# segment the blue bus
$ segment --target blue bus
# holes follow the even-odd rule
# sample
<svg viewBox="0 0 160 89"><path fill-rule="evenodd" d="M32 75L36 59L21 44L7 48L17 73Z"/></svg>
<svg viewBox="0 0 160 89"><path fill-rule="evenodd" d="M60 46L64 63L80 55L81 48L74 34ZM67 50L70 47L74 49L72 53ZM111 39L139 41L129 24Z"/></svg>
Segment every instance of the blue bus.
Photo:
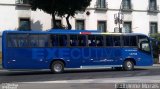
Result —
<svg viewBox="0 0 160 89"><path fill-rule="evenodd" d="M44 31L4 31L2 37L2 64L4 69L49 69L54 73L60 73L64 72L64 68L103 68L110 67L118 69L121 68L121 69L129 71L134 70L135 65L136 66L152 66L153 64L152 50L150 40L147 36L143 34L127 33L102 33L97 31L77 30L64 30L60 29L58 30L54 29L56 30Z"/></svg>

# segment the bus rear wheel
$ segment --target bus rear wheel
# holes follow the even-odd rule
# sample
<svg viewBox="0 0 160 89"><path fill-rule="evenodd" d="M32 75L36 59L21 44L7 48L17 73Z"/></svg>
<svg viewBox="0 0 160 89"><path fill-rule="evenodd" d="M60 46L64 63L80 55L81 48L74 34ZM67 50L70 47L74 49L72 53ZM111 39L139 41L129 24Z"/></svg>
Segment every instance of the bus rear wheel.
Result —
<svg viewBox="0 0 160 89"><path fill-rule="evenodd" d="M130 71L134 70L134 65L133 61L129 60L125 60L127 61L124 61L123 68L125 71Z"/></svg>
<svg viewBox="0 0 160 89"><path fill-rule="evenodd" d="M63 73L64 71L64 63L60 61L54 61L51 65L51 72L54 73L58 74L59 73Z"/></svg>

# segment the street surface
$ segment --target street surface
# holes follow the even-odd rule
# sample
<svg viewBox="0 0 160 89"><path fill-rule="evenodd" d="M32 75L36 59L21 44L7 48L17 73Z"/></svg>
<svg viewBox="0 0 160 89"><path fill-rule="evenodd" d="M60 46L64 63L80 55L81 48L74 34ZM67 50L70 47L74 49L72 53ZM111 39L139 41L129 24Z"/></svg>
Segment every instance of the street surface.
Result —
<svg viewBox="0 0 160 89"><path fill-rule="evenodd" d="M160 89L160 66L156 66L152 67L137 68L133 71L119 71L108 69L86 69L82 70L78 69L74 69L66 70L65 73L61 74L53 74L48 70L38 70L18 71L14 71L0 70L0 89L7 89L3 86L8 86L9 83L12 87L13 86L18 87L14 89L118 89L116 88L118 84L129 83L131 83L133 88L128 88L131 89L145 89L147 88L144 88L143 84L147 83L151 84L147 89ZM142 84L138 86L140 87L135 87L134 84Z"/></svg>

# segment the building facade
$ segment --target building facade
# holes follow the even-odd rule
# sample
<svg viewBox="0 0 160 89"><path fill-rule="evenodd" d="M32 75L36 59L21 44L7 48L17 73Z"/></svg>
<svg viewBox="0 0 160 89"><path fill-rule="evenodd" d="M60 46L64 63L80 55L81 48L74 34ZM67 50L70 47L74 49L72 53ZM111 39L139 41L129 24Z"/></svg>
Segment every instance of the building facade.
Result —
<svg viewBox="0 0 160 89"><path fill-rule="evenodd" d="M91 4L87 9L85 13L76 15L74 19L71 20L74 29L74 26L76 30L77 26L76 25L77 21L81 20L81 22L84 22L84 27L82 28L89 29L98 29L103 32L117 32L116 29L119 28L119 24L117 22L116 17L118 17L118 13L120 13L120 27L122 27L122 32L125 33L143 33L147 35L156 33L160 32L160 12L159 10L160 0L92 0Z"/></svg>
<svg viewBox="0 0 160 89"><path fill-rule="evenodd" d="M85 12L80 12L76 15L75 16L70 18L70 22L72 25L72 29L76 29L99 30L103 32L120 32L116 30L120 27L122 28L121 32L128 33L143 33L149 35L149 34L158 33L160 28L160 22L159 24L160 19L160 15L159 10L160 0L92 0L91 5L87 8ZM27 0L0 0L0 9L1 13L0 18L0 29L1 33L4 30L13 29L18 30L16 29L28 30L32 29L33 30L46 30L52 28L51 15L47 14L40 10L34 11L31 10ZM56 17L56 22L65 26L66 26L66 23L65 18L62 18ZM118 13L120 13L120 18L122 19L119 19L120 25L117 23L117 18L119 15Z"/></svg>

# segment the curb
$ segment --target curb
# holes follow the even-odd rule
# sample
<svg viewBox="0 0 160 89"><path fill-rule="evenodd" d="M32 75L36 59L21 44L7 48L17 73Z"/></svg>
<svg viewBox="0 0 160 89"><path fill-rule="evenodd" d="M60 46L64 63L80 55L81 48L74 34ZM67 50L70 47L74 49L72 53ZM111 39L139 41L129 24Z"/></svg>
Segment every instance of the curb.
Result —
<svg viewBox="0 0 160 89"><path fill-rule="evenodd" d="M160 67L160 64L153 64L154 67Z"/></svg>

